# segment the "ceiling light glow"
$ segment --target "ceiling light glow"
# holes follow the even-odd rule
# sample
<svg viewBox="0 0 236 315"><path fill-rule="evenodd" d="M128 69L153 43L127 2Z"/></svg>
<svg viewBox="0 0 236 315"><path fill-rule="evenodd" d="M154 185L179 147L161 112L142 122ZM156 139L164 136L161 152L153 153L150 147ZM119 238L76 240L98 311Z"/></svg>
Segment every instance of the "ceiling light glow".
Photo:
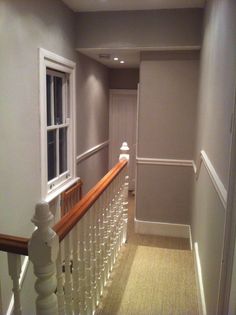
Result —
<svg viewBox="0 0 236 315"><path fill-rule="evenodd" d="M119 62L122 64L124 64L124 61L122 60Z"/></svg>
<svg viewBox="0 0 236 315"><path fill-rule="evenodd" d="M117 57L112 58L116 61L120 59Z"/></svg>

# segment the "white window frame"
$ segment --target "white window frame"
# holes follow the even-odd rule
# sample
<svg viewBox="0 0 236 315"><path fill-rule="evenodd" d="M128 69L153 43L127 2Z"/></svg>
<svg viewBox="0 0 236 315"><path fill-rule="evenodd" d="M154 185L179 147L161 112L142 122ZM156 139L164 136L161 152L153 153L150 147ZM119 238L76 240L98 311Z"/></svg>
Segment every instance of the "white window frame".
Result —
<svg viewBox="0 0 236 315"><path fill-rule="evenodd" d="M52 200L78 180L76 176L76 150L75 123L76 115L75 110L76 98L75 94L76 78L76 63L40 47L39 52L39 81L40 85L39 89L40 115L41 150L41 199L49 202ZM65 96L68 98L68 108L70 115L70 117L66 123L68 123L67 148L68 152L67 157L68 171L62 174L56 179L48 181L47 140L47 130L51 128L47 126L47 109L46 86L46 76L48 67L52 70L59 71L65 73L68 81L68 90L69 96Z"/></svg>

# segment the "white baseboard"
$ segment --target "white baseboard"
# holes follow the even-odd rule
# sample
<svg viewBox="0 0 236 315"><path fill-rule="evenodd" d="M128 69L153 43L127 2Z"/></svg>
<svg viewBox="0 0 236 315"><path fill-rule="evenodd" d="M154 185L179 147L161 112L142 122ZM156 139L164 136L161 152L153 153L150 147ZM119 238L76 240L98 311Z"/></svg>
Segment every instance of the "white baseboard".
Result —
<svg viewBox="0 0 236 315"><path fill-rule="evenodd" d="M142 221L135 219L135 232L140 234L155 235L165 236L174 237L178 237L191 239L190 226L188 225L178 224L168 223L158 222Z"/></svg>
<svg viewBox="0 0 236 315"><path fill-rule="evenodd" d="M196 278L198 295L199 313L201 315L207 315L205 298L203 282L202 275L201 264L198 247L198 243L196 241L194 244L194 253L195 269L197 280Z"/></svg>

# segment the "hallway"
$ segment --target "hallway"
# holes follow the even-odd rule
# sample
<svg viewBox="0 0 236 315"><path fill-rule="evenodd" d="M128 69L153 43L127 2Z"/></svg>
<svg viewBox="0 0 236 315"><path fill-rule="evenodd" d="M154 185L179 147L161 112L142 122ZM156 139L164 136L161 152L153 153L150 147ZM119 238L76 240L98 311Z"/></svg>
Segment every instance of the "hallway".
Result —
<svg viewBox="0 0 236 315"><path fill-rule="evenodd" d="M141 235L135 234L133 221L134 213L134 197L130 195L129 200L128 244L124 247L115 267L112 273L100 307L96 312L96 315L174 315L198 315L197 291L196 287L193 254L189 249L189 243L187 239Z"/></svg>

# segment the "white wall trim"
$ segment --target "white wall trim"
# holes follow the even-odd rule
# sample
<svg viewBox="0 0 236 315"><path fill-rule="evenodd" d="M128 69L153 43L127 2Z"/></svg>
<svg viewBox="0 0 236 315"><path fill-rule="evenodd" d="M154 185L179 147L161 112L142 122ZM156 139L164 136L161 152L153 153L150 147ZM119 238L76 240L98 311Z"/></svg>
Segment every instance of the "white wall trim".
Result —
<svg viewBox="0 0 236 315"><path fill-rule="evenodd" d="M158 222L143 221L135 219L135 233L150 235L157 235L161 236L178 237L186 238L190 239L190 227L189 225Z"/></svg>
<svg viewBox="0 0 236 315"><path fill-rule="evenodd" d="M225 209L226 209L227 203L227 192L221 180L205 151L203 150L201 150L198 165L197 167L194 162L194 171L196 175L196 178L198 178L200 171L202 163L202 161L210 177L216 191Z"/></svg>
<svg viewBox="0 0 236 315"><path fill-rule="evenodd" d="M178 166L182 166L193 167L193 165L194 161L192 160L171 159L163 159L150 158L136 157L136 160L137 164L154 165L161 165Z"/></svg>
<svg viewBox="0 0 236 315"><path fill-rule="evenodd" d="M200 315L207 315L206 306L204 289L203 282L201 264L200 257L199 253L198 244L196 241L194 244L194 258L196 274L197 280L196 278L198 295L199 312Z"/></svg>
<svg viewBox="0 0 236 315"><path fill-rule="evenodd" d="M198 178L202 163L202 161L210 177L216 191L225 209L226 209L227 201L227 192L220 178L211 162L209 158L204 150L201 150L200 153L199 162L198 160L198 165L195 164L194 160L170 159L166 159L162 158L160 159L152 158L136 157L136 163L138 164L149 165L157 165L178 166L193 167L193 170L196 175L197 180Z"/></svg>
<svg viewBox="0 0 236 315"><path fill-rule="evenodd" d="M101 143L93 147L81 154L76 157L76 159L77 165L79 163L90 156L96 153L96 152L109 145L109 140L106 141Z"/></svg>
<svg viewBox="0 0 236 315"><path fill-rule="evenodd" d="M60 185L64 185L72 179L76 177L76 163L75 159L76 155L76 131L75 133L76 121L75 109L76 101L76 63L68 59L49 51L39 47L39 103L40 125L40 140L41 162L41 196L42 200L46 198L53 190L55 191ZM55 186L52 190L48 188L47 169L47 132L46 95L46 76L47 68L49 68L66 73L70 82L68 91L70 96L69 104L70 116L70 125L68 129L68 143L67 143L69 150L68 159L68 163L69 177L64 181Z"/></svg>

